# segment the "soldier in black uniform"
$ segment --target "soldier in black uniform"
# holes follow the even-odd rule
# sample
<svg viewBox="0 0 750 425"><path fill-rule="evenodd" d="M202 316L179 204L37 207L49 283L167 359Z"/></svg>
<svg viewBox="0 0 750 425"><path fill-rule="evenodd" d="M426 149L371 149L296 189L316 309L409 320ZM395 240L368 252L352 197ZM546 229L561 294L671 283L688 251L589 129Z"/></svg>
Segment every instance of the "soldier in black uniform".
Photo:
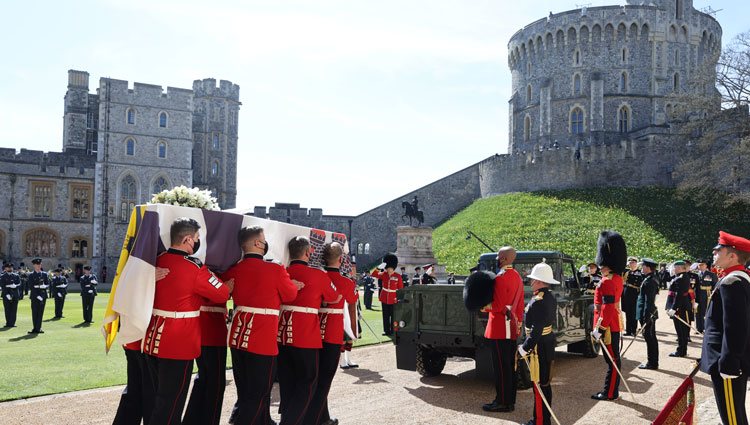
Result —
<svg viewBox="0 0 750 425"><path fill-rule="evenodd" d="M643 329L643 334L647 347L647 362L643 363L638 366L641 369L658 369L658 342L656 337L655 322L658 317L657 309L655 305L655 298L659 290L659 282L656 273L657 264L654 260L647 258L642 258L642 269L643 277L637 301L636 311L636 315Z"/></svg>
<svg viewBox="0 0 750 425"><path fill-rule="evenodd" d="M535 265L528 277L531 281L531 286L534 293L525 311L526 340L518 348L519 354L524 357L528 356L532 381L538 383L533 387L534 399L533 419L527 422L527 425L550 425L551 415L542 400L539 389L551 407L552 404L551 377L551 369L555 351L556 341L553 325L556 319L557 304L554 296L551 292L550 284L560 284L554 277L552 269L546 262Z"/></svg>
<svg viewBox="0 0 750 425"><path fill-rule="evenodd" d="M91 273L91 266L83 266L84 274L80 279L83 313L83 317L84 323L92 323L92 317L94 301L97 294L97 289L98 282L96 276Z"/></svg>
<svg viewBox="0 0 750 425"><path fill-rule="evenodd" d="M626 317L625 332L624 336L634 336L637 330L638 324L636 316L636 306L641 284L643 280L642 272L638 268L638 259L635 257L628 257L628 268L623 277L624 286L621 301L622 310Z"/></svg>
<svg viewBox="0 0 750 425"><path fill-rule="evenodd" d="M402 266L400 269L400 273L402 278L402 280L404 287L410 286L409 285L410 283L408 275L406 272L406 268Z"/></svg>
<svg viewBox="0 0 750 425"><path fill-rule="evenodd" d="M715 266L723 269L725 274L716 286L707 307L700 367L703 372L710 374L718 409L724 424L748 425L745 403L748 374L750 370L750 286L750 278L745 267L750 257L750 240L732 235L721 231L718 243L713 250Z"/></svg>
<svg viewBox="0 0 750 425"><path fill-rule="evenodd" d="M363 272L362 282L364 290L364 305L367 310L372 310L373 295L375 291L376 287L375 279L371 276Z"/></svg>
<svg viewBox="0 0 750 425"><path fill-rule="evenodd" d="M690 310L689 316L690 320L689 323L694 323L696 320L696 315L698 307L696 296L698 291L700 287L700 279L697 264L693 265L693 263L689 260L685 260L687 269L688 270L687 275L690 283L690 287L689 294L690 295L692 308ZM690 343L690 338L688 340Z"/></svg>
<svg viewBox="0 0 750 425"><path fill-rule="evenodd" d="M44 310L46 304L47 294L47 290L50 284L49 278L46 272L42 271L42 262L41 258L36 258L32 260L34 271L28 275L28 285L30 292L31 305L33 326L32 330L27 333L31 334L44 333L41 329Z"/></svg>
<svg viewBox="0 0 750 425"><path fill-rule="evenodd" d="M21 283L21 287L19 289L19 300L23 300L24 296L28 294L28 286L27 282L29 273L29 271L23 262L20 262L18 274L20 278Z"/></svg>
<svg viewBox="0 0 750 425"><path fill-rule="evenodd" d="M599 268L596 264L592 262L586 266L588 272L587 276L582 277L582 285L585 290L592 294L598 285L602 278L601 272Z"/></svg>
<svg viewBox="0 0 750 425"><path fill-rule="evenodd" d="M692 308L691 301L689 294L690 284L685 262L681 260L673 263L675 277L671 280L666 305L667 315L673 319L678 339L678 345L676 351L669 354L670 357L685 357L689 335L689 327L685 323L688 323L689 317L689 312ZM677 317L683 320L684 323L677 319Z"/></svg>
<svg viewBox="0 0 750 425"><path fill-rule="evenodd" d="M694 287L697 306L696 319L696 327L699 332L704 332L704 326L706 311L710 296L713 291L718 280L718 277L709 268L708 261L704 259L700 259L698 268L699 270L699 284L697 288Z"/></svg>
<svg viewBox="0 0 750 425"><path fill-rule="evenodd" d="M0 295L2 296L6 322L4 328L10 328L15 327L16 318L17 316L17 308L21 290L21 284L19 276L13 272L13 263L3 263L3 271L0 275Z"/></svg>
<svg viewBox="0 0 750 425"><path fill-rule="evenodd" d="M65 299L67 292L68 280L61 274L62 270L59 268L53 271L54 276L53 276L51 284L51 296L53 297L55 304L55 314L54 318L57 319L63 318L63 310Z"/></svg>
<svg viewBox="0 0 750 425"><path fill-rule="evenodd" d="M667 264L665 263L660 263L660 268L658 273L659 277L660 285L660 289L667 289L668 285L672 278L667 268Z"/></svg>
<svg viewBox="0 0 750 425"><path fill-rule="evenodd" d="M422 270L420 266L416 266L418 267L415 267L415 273L411 284L413 285L417 285L422 283L422 275L421 270Z"/></svg>

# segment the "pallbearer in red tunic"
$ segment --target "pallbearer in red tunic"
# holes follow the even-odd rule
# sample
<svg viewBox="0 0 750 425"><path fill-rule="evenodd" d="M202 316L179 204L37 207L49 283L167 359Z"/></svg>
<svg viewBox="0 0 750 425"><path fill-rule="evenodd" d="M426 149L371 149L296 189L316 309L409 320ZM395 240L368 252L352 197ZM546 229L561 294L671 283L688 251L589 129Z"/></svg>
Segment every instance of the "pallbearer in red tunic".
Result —
<svg viewBox="0 0 750 425"><path fill-rule="evenodd" d="M143 350L147 355L147 362L155 390L155 404L150 420L150 424L179 424L186 398L194 359L200 355L201 349L200 309L205 299L218 303L227 301L231 290L232 282L224 283L196 258L191 256L200 247L199 232L200 226L194 219L178 218L170 228L171 248L157 258L157 267L170 269L169 275L156 284L152 317L144 337Z"/></svg>
<svg viewBox="0 0 750 425"><path fill-rule="evenodd" d="M382 287L379 292L379 297L382 307L383 327L385 336L391 336L393 332L393 307L397 300L396 291L404 287L401 276L394 271L398 265L398 259L396 255L388 253L383 258L383 262L371 275L382 282Z"/></svg>
<svg viewBox="0 0 750 425"><path fill-rule="evenodd" d="M292 279L302 282L304 286L292 302L282 304L277 339L279 344L278 375L281 403L281 425L302 424L317 384L318 374L319 352L322 347L322 341L318 314L322 303L337 303L342 299L325 271L308 266L312 250L309 239L305 237L295 237L287 244L291 261L287 271Z"/></svg>
<svg viewBox="0 0 750 425"><path fill-rule="evenodd" d="M262 227L255 226L241 228L238 239L244 254L242 260L230 268L221 278L233 279L235 283L232 296L234 303L234 313L229 331L229 346L231 351L233 366L233 373L238 395L237 412L233 424L263 424L270 423L270 397L273 381L273 370L277 360L278 348L276 339L280 306L282 302L291 302L297 295L298 287L290 278L285 268L278 264L264 260L263 256L268 252L268 244Z"/></svg>
<svg viewBox="0 0 750 425"><path fill-rule="evenodd" d="M620 234L612 231L602 231L598 241L598 253L595 261L602 271L602 278L594 296L594 321L591 334L597 343L602 338L609 353L616 363L617 369L621 371L620 346L620 337L622 328L620 307L620 300L623 290L623 280L621 276L625 269L627 254L625 242ZM620 379L608 356L604 355L608 368L605 380L604 390L591 396L594 400L613 400L619 398L619 389Z"/></svg>
<svg viewBox="0 0 750 425"><path fill-rule="evenodd" d="M324 342L319 357L319 373L318 382L304 422L306 424L335 424L339 421L331 418L328 409L327 396L337 368L343 342L344 330L344 308L355 306L356 300L354 281L340 274L339 268L342 263L343 247L338 241L324 245L322 256L327 274L341 297L339 302L326 304L319 310L320 330Z"/></svg>

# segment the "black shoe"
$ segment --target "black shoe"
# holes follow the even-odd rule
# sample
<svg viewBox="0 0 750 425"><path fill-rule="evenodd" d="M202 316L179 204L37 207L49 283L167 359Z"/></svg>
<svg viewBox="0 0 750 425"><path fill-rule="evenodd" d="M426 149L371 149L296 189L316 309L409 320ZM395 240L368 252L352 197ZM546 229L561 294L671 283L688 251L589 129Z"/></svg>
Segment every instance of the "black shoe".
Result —
<svg viewBox="0 0 750 425"><path fill-rule="evenodd" d="M344 370L346 370L352 367L348 365L340 365L339 367Z"/></svg>
<svg viewBox="0 0 750 425"><path fill-rule="evenodd" d="M658 366L647 363L643 363L638 366L639 369L658 370Z"/></svg>
<svg viewBox="0 0 750 425"><path fill-rule="evenodd" d="M27 334L35 334L39 332L35 330L30 330L32 331L28 331Z"/></svg>
<svg viewBox="0 0 750 425"><path fill-rule="evenodd" d="M617 399L618 398L617 394L615 397L611 398L609 398L604 392L600 392L596 394L591 396L591 398L595 400L599 400L603 401L605 400L609 401Z"/></svg>
<svg viewBox="0 0 750 425"><path fill-rule="evenodd" d="M686 357L686 353L678 352L680 351L674 351L676 352L669 353L669 357Z"/></svg>
<svg viewBox="0 0 750 425"><path fill-rule="evenodd" d="M347 365L349 366L347 367L352 368L358 368L359 366L358 364L354 364L352 363Z"/></svg>
<svg viewBox="0 0 750 425"><path fill-rule="evenodd" d="M322 425L338 425L339 421L335 418L331 418L321 424Z"/></svg>
<svg viewBox="0 0 750 425"><path fill-rule="evenodd" d="M530 419L529 421L524 424L520 424L523 425L535 425L535 421L534 419Z"/></svg>
<svg viewBox="0 0 750 425"><path fill-rule="evenodd" d="M484 404L482 407L483 410L489 412L514 412L514 405L506 405L500 404L495 401L491 402L493 403Z"/></svg>

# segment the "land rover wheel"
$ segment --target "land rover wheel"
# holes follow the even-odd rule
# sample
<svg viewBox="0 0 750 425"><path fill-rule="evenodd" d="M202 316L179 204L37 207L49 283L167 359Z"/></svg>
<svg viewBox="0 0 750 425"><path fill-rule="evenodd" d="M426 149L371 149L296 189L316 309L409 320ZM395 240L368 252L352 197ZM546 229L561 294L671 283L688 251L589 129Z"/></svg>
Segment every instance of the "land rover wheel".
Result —
<svg viewBox="0 0 750 425"><path fill-rule="evenodd" d="M440 374L444 368L447 360L447 355L438 351L424 347L418 345L416 352L416 369L419 374L426 377L436 376Z"/></svg>

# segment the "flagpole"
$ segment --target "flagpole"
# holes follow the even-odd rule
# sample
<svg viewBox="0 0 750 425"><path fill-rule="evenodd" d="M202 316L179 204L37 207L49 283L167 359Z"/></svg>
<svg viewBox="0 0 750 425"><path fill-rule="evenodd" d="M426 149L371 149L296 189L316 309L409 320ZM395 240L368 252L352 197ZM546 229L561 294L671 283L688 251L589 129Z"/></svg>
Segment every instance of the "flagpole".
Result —
<svg viewBox="0 0 750 425"><path fill-rule="evenodd" d="M547 408L549 410L550 414L557 424L562 425L558 419L551 408L546 398L542 392L538 382L532 382L540 396L544 404ZM528 368L531 369L529 362L527 358L528 354L527 356L521 356L526 363Z"/></svg>

